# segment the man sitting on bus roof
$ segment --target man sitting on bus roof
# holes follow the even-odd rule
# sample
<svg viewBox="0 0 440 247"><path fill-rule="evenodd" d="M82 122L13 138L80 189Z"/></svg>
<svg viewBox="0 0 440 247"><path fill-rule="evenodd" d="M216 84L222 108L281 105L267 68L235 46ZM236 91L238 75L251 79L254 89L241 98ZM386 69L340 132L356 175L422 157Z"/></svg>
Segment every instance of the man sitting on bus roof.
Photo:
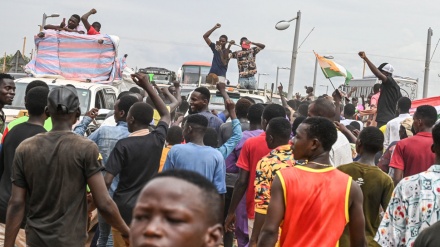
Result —
<svg viewBox="0 0 440 247"><path fill-rule="evenodd" d="M225 45L228 41L228 37L225 35L221 35L219 39L214 45L209 38L213 31L221 27L221 24L217 23L217 24L203 35L205 41L211 49L213 53L212 65L210 69L209 74L213 73L218 76L220 82L225 83L226 81L226 73L228 68L230 48L232 44L236 43L232 40L230 41L228 46L226 49Z"/></svg>
<svg viewBox="0 0 440 247"><path fill-rule="evenodd" d="M66 27L65 19L66 18L64 18L62 23L59 26L55 25L45 25L44 28L45 30L49 29L61 31L74 32L81 34L85 34L87 30L81 25L79 25L80 23L80 19L79 15L75 14L73 14L69 19Z"/></svg>

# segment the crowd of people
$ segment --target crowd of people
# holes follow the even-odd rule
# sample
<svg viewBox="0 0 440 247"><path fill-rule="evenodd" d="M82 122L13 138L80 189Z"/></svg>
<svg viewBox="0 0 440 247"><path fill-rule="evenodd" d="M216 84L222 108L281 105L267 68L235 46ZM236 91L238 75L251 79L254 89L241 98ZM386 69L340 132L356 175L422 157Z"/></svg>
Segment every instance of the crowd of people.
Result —
<svg viewBox="0 0 440 247"><path fill-rule="evenodd" d="M91 246L237 246L356 246L439 246L440 214L440 126L436 124L438 111L431 105L420 106L410 116L411 100L401 95L399 86L393 78L394 67L386 62L376 67L362 51L358 53L381 83L373 86L371 95L360 104L356 98L337 89L330 95L314 96L312 88L306 87L306 97L284 98L282 85L278 87L282 104L260 104L245 96L235 103L228 96L225 83L228 62L232 58L237 59L240 73L238 83L241 88L255 89L255 55L266 46L243 37L240 42L242 50L231 52L230 48L235 42L222 35L214 45L208 37L222 25L218 24L202 36L213 52L213 64L210 78L224 99L225 111L215 114L209 110L210 92L206 87L197 87L189 96L189 103L182 100L180 82L175 82L170 87L160 88L150 82L146 74L136 73L131 76L137 86L118 95L114 108L102 125L86 137L87 128L98 115L96 107L82 115L76 88L72 85L60 86L50 89L44 81L34 80L26 86L25 105L28 115L7 123L2 111L2 146L0 154L0 243L7 247L20 246L85 246L88 235L93 233ZM13 102L15 93L14 77L0 73L0 109ZM48 26L44 28L68 31L76 30L80 17L72 15L67 26ZM100 31L100 25L88 24L88 17L97 11L93 9L81 18L89 34ZM98 225L94 231L90 231L92 214L97 211Z"/></svg>

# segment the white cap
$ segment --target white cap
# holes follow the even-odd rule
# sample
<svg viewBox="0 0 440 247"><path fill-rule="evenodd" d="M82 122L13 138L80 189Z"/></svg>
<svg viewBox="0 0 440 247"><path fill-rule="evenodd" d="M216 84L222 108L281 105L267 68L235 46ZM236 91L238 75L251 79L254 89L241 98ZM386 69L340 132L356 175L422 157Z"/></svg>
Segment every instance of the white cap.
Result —
<svg viewBox="0 0 440 247"><path fill-rule="evenodd" d="M382 69L382 70L391 74L394 72L394 69L392 65L390 64L386 64Z"/></svg>

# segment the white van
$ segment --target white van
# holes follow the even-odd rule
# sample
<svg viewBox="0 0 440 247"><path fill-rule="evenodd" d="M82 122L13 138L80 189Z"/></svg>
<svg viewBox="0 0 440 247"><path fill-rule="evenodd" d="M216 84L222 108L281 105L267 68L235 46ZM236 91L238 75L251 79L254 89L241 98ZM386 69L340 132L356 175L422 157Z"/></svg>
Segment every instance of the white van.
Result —
<svg viewBox="0 0 440 247"><path fill-rule="evenodd" d="M100 109L98 115L106 115L109 111L113 109L118 93L118 90L114 87L106 84L90 83L80 82L69 80L58 79L40 78L29 77L17 79L15 81L16 88L15 95L12 105L5 105L3 109L6 117L6 122L8 123L16 118L20 115L26 114L26 112L24 101L26 88L29 83L35 80L40 80L45 82L49 87L51 89L58 86L70 84L76 88L80 103L82 117L88 111L93 108L97 108Z"/></svg>

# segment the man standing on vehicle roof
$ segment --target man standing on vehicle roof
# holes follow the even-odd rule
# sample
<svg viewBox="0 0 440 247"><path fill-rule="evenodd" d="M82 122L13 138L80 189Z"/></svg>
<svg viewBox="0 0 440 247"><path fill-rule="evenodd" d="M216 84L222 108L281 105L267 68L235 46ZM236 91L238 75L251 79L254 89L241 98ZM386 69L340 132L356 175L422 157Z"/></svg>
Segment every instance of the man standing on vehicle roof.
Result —
<svg viewBox="0 0 440 247"><path fill-rule="evenodd" d="M212 43L209 37L213 31L221 27L221 24L217 23L214 27L207 31L203 36L205 41L211 49L213 53L213 57L212 64L209 74L214 74L218 76L219 82L226 83L226 74L228 67L230 49L231 45L235 44L235 41L231 40L227 48L226 49L225 45L228 41L228 37L225 35L221 35L219 39L216 44Z"/></svg>
<svg viewBox="0 0 440 247"><path fill-rule="evenodd" d="M231 53L231 57L237 59L237 63L239 72L239 84L240 88L248 89L253 90L257 89L255 77L254 76L257 72L255 60L256 58L256 54L265 48L264 44L252 42L245 37L241 37L240 43L242 50ZM252 44L256 46L251 48L251 47Z"/></svg>
<svg viewBox="0 0 440 247"><path fill-rule="evenodd" d="M377 118L376 116L377 127L379 128L386 124L395 117L396 103L402 96L400 91L400 87L394 79L392 74L394 71L393 65L386 63L382 63L377 69L374 64L367 58L365 52L361 51L359 55L367 64L372 72L378 79L382 81L380 89L380 95L377 106Z"/></svg>

